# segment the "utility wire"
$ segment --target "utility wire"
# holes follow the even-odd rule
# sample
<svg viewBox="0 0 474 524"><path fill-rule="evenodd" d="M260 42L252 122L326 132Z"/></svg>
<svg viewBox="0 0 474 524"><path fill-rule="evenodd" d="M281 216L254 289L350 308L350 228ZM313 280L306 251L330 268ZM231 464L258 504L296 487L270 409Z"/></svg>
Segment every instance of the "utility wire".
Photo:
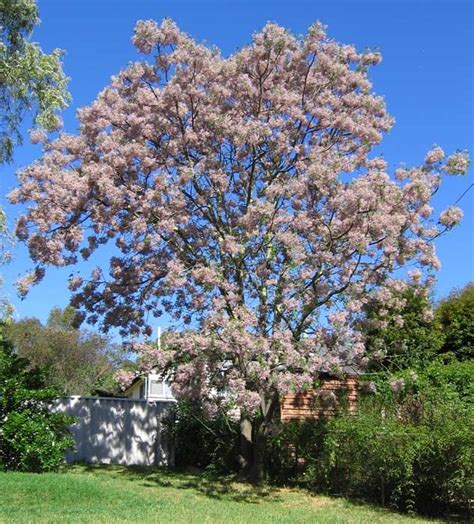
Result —
<svg viewBox="0 0 474 524"><path fill-rule="evenodd" d="M454 203L454 205L460 202L461 199L474 187L474 183L471 183L468 187Z"/></svg>

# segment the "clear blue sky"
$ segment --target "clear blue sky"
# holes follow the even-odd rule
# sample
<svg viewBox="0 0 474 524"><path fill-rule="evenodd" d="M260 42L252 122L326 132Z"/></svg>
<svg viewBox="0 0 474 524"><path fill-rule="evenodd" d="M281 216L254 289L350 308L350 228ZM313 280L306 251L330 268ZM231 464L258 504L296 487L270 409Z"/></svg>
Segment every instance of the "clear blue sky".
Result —
<svg viewBox="0 0 474 524"><path fill-rule="evenodd" d="M137 57L130 41L135 22L140 19L171 17L184 30L197 39L219 47L226 55L249 42L252 33L269 21L277 22L297 34L304 33L312 22L319 20L328 26L328 34L340 42L356 45L357 49L378 48L384 56L382 64L372 70L371 78L376 92L385 96L389 112L397 119L395 126L379 148L392 167L404 161L409 165L419 163L432 145L438 144L448 152L467 148L473 155L473 0L252 0L61 0L40 0L39 5L42 22L33 37L48 52L57 47L65 50L64 68L71 80L72 105L64 115L66 130L75 131L75 110L90 103L116 73ZM474 189L462 201L465 217L463 224L436 243L442 265L436 289L437 298L474 279ZM44 320L53 305L66 306L69 297L66 282L71 269L52 270L42 283L22 302L17 299L12 284L17 277L31 267L25 247L16 246L12 263L2 270L5 282L3 293L7 295L16 307L18 316L36 316ZM2 203L12 226L19 210L5 202L5 194L16 185L15 170L39 157L38 147L27 144L17 150L14 164L4 167L0 176ZM472 171L467 178L447 178L441 192L436 196L435 205L437 211L454 202L473 181Z"/></svg>

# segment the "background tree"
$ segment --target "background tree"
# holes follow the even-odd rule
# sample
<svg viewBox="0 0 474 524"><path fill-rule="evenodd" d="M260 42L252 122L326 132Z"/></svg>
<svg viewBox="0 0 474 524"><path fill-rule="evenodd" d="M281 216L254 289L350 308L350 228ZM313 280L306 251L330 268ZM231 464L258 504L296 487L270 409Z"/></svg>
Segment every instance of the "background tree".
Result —
<svg viewBox="0 0 474 524"><path fill-rule="evenodd" d="M92 323L102 321L103 327L118 326L126 333L152 332L148 322L165 311L181 325L193 328L172 340L166 352L145 343L137 348L148 355L147 361L173 375L175 393L181 397L198 397L241 409L242 468L258 477L262 472L265 443L280 393L311 387L321 370L341 371L344 364L356 362L364 352L364 340L353 324L367 300L377 300L393 307L407 284L393 274L407 263L419 266L426 274L439 266L432 240L462 220L462 210L451 206L434 219L431 198L439 189L442 173L465 174L470 161L461 151L447 158L439 146L430 151L420 166L397 169L392 177L385 161L371 152L392 124L381 97L373 95L367 69L380 61L379 53L358 51L328 39L321 24L314 24L300 40L273 23L254 35L252 43L228 58L192 40L167 19L159 26L153 21L138 22L134 38L136 48L151 59L135 63L118 73L91 106L79 111L79 135L62 134L55 140L44 139L44 157L19 173L20 187L10 194L11 202L28 203L28 210L17 222L16 235L27 243L36 267L18 283L20 294L41 280L48 266L65 266L90 257L101 245L115 243L108 270L99 265L87 280L77 273L70 278L73 302Z"/></svg>
<svg viewBox="0 0 474 524"><path fill-rule="evenodd" d="M397 370L427 365L437 354L443 344L444 336L433 316L433 304L429 289L412 284L400 293L400 308L387 309L386 305L378 303L368 303L364 309L364 317L361 322L361 328L366 336L367 357L371 360L369 366L371 370Z"/></svg>
<svg viewBox="0 0 474 524"><path fill-rule="evenodd" d="M117 388L114 376L117 369L124 364L124 355L121 349L106 337L91 331L74 327L76 312L71 306L65 309L55 308L50 313L47 324L43 326L37 318L28 318L11 323L5 327L5 331L20 356L28 359L32 366L43 368L45 372L45 379L48 385L54 386L64 394L85 395L114 392Z"/></svg>
<svg viewBox="0 0 474 524"><path fill-rule="evenodd" d="M449 296L441 300L436 309L436 320L444 336L444 342L440 350L441 353L445 353L454 354L458 360L465 360L474 358L474 283L470 282L462 289L453 291Z"/></svg>
<svg viewBox="0 0 474 524"><path fill-rule="evenodd" d="M8 250L8 246L12 240L11 235L8 230L6 216L5 212L0 207L0 266L10 261L10 254ZM0 296L0 321L4 321L9 318L12 312L12 307L6 297ZM3 278L0 272L0 290L3 284Z"/></svg>
<svg viewBox="0 0 474 524"><path fill-rule="evenodd" d="M33 30L40 22L36 0L0 0L0 165L12 160L14 147L22 142L21 127L26 112L32 114L34 126L50 131L56 129L61 124L57 112L66 107L70 99L67 89L67 79L62 70L62 51L56 49L50 54L44 54L39 45L29 41ZM0 264L9 259L5 246L10 240L4 211L0 207ZM3 296L0 300L0 315L2 319L9 317L13 308Z"/></svg>
<svg viewBox="0 0 474 524"><path fill-rule="evenodd" d="M22 141L20 129L25 112L32 112L35 124L48 130L56 129L59 123L57 112L67 106L69 95L66 89L67 79L63 73L61 61L62 51L56 49L50 54L44 54L39 45L29 41L33 29L39 22L38 10L35 0L0 0L0 164L11 160L14 147Z"/></svg>

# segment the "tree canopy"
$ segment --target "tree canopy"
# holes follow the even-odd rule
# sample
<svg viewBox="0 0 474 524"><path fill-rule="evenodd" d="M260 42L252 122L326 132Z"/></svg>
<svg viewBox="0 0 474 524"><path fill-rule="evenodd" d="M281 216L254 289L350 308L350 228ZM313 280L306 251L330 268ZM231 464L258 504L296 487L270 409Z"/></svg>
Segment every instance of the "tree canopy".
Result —
<svg viewBox="0 0 474 524"><path fill-rule="evenodd" d="M40 23L36 0L0 0L0 165L12 160L15 146L22 142L21 126L26 113L29 112L33 118L33 123L37 128L32 135L41 133L40 128L49 131L56 129L60 123L58 112L66 107L70 97L67 88L67 79L63 72L61 63L62 51L56 49L50 54L44 54L38 44L29 41L34 27ZM10 258L5 246L10 240L4 211L0 207L0 265ZM0 297L0 319L5 319L11 314L12 307L6 298ZM0 277L0 287L2 282Z"/></svg>
<svg viewBox="0 0 474 524"><path fill-rule="evenodd" d="M437 306L435 318L443 334L444 342L440 350L443 353L449 353L454 355L460 360L466 360L474 358L474 283L470 282L461 289L455 290L447 297L441 300Z"/></svg>
<svg viewBox="0 0 474 524"><path fill-rule="evenodd" d="M117 385L114 376L118 368L124 364L124 354L120 347L114 344L105 336L74 326L76 313L73 308L69 307L65 309L55 308L50 312L47 324L43 326L37 318L28 318L8 323L4 328L5 335L10 340L19 356L28 360L32 366L43 369L47 385L53 386L63 394L74 395L90 395L95 394L99 391L111 393L117 390Z"/></svg>
<svg viewBox="0 0 474 524"><path fill-rule="evenodd" d="M10 253L8 249L8 246L11 240L11 236L8 231L6 215L2 208L0 206L0 267L4 264L9 262L10 258ZM4 320L9 317L12 311L12 307L8 300L4 297L0 295L0 320ZM3 284L3 278L0 273L0 289Z"/></svg>
<svg viewBox="0 0 474 524"><path fill-rule="evenodd" d="M30 206L15 228L18 238L27 243L36 268L18 283L21 294L41 280L48 266L67 266L90 258L101 245L112 244L109 268L99 265L89 277L75 273L70 280L74 303L91 322L102 322L104 329L118 325L124 333L150 333L150 321L167 312L184 331L164 352L147 343L139 346L150 364L173 373L175 393L181 396L216 399L225 391L224 401L240 406L243 418L263 429L273 413L278 394L309 387L321 371L339 371L363 357L364 341L354 324L367 300L376 300L392 307L401 307L400 294L408 285L396 272L410 263L413 277L421 286L438 266L433 240L462 220L462 210L451 206L435 218L431 202L444 174L464 175L470 162L465 152L457 152L447 157L441 147L434 147L419 165L390 171L386 161L372 151L393 124L381 97L374 95L367 71L381 60L379 52L360 51L329 39L322 24L313 24L304 37L296 38L277 24L268 24L253 37L252 43L226 58L180 31L171 20L145 21L137 23L133 42L145 57L118 73L90 106L79 111L79 134L63 133L53 141L43 137L44 156L19 174L20 186L9 195L12 202ZM245 438L252 442L252 430Z"/></svg>
<svg viewBox="0 0 474 524"><path fill-rule="evenodd" d="M32 111L35 124L48 130L57 129L59 122L57 111L66 107L69 100L67 89L67 79L63 73L61 61L62 51L56 49L50 54L44 53L39 45L30 41L30 37L39 20L37 5L35 0L0 0L0 164L11 160L15 145L21 142L21 125L26 112Z"/></svg>

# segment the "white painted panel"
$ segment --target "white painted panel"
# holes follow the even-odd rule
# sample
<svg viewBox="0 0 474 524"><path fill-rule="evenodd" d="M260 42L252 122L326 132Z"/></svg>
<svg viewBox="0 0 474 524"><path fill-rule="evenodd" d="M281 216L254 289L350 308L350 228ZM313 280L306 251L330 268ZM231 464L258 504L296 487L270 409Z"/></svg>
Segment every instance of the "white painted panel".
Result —
<svg viewBox="0 0 474 524"><path fill-rule="evenodd" d="M92 463L157 466L173 464L173 452L163 433L162 419L167 413L170 406L170 402L148 402L140 400L86 397L65 397L58 401L54 408L76 417L76 422L70 427L76 443L76 451L68 453L66 458L68 462L85 462Z"/></svg>

